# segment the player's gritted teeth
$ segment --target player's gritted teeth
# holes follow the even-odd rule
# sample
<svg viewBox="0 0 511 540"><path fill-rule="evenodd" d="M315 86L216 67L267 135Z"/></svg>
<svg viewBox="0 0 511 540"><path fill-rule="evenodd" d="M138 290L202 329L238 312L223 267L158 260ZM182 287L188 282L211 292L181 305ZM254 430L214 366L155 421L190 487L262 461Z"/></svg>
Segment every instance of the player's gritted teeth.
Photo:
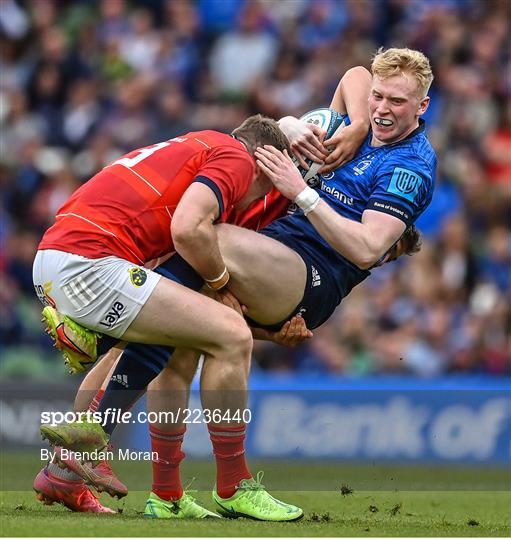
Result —
<svg viewBox="0 0 511 540"><path fill-rule="evenodd" d="M375 119L374 117L374 122L378 125L384 127L389 127L393 125L393 121L389 119L387 119L376 117Z"/></svg>

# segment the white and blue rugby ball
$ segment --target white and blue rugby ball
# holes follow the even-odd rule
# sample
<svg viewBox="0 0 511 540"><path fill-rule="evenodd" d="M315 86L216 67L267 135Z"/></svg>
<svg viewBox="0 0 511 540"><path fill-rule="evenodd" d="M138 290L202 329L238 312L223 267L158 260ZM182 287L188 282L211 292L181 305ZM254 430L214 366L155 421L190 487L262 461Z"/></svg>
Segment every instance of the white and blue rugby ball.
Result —
<svg viewBox="0 0 511 540"><path fill-rule="evenodd" d="M300 117L301 122L312 123L326 131L325 141L349 124L349 120L347 114L342 114L330 108L319 108L308 112ZM297 159L295 162L304 180L310 185L314 186L318 180L318 171L321 167L323 163L317 163L309 159L305 159L309 167L308 171L298 164Z"/></svg>

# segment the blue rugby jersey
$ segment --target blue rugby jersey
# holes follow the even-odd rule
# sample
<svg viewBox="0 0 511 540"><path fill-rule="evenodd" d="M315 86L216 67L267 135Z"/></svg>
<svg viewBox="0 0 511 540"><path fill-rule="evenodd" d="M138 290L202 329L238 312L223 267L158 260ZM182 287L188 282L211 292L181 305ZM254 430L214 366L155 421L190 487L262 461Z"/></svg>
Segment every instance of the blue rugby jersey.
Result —
<svg viewBox="0 0 511 540"><path fill-rule="evenodd" d="M371 146L371 131L353 159L335 171L318 177L313 186L324 200L339 214L350 219L361 222L363 211L369 209L384 212L400 219L407 225L413 223L430 203L434 187L437 158L434 151L426 136L424 122L419 119L419 127L404 140L379 147ZM334 276L340 301L356 285L369 275L369 271L360 269L336 252L321 236L299 208L292 204L287 215L264 229L272 236L278 236L280 240L297 251L312 256L323 269Z"/></svg>
<svg viewBox="0 0 511 540"><path fill-rule="evenodd" d="M356 221L361 221L363 210L370 209L387 213L400 219L407 225L413 223L429 204L433 193L436 166L436 155L426 136L424 122L420 121L420 126L405 139L396 143L379 147L370 146L372 133L370 132L357 154L351 161L329 174L320 176L315 186L321 197L340 214Z"/></svg>

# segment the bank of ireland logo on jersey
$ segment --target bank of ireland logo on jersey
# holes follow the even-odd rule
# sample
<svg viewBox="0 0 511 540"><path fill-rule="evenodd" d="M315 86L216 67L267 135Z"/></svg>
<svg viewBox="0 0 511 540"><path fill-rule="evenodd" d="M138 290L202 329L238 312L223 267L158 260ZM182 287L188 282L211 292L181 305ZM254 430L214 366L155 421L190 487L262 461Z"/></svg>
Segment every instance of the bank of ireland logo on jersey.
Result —
<svg viewBox="0 0 511 540"><path fill-rule="evenodd" d="M141 287L146 282L147 278L147 273L141 268L137 267L133 267L128 270L130 277L131 283L136 287Z"/></svg>
<svg viewBox="0 0 511 540"><path fill-rule="evenodd" d="M413 203L421 185L421 179L419 175L405 168L396 167L393 172L390 183L386 191L407 199Z"/></svg>

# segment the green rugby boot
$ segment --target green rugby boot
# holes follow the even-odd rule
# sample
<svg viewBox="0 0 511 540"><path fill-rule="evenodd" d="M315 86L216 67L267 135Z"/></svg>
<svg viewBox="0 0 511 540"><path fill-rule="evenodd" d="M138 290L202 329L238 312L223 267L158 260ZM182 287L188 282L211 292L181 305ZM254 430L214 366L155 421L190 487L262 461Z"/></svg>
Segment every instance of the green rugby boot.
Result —
<svg viewBox="0 0 511 540"><path fill-rule="evenodd" d="M69 368L71 373L81 373L87 371L95 362L97 358L97 333L79 324L67 316L63 315L54 308L50 306L46 306L42 312L42 321L46 326L46 330L53 340L56 347L62 351L66 364Z"/></svg>
<svg viewBox="0 0 511 540"><path fill-rule="evenodd" d="M155 494L151 493L146 503L144 514L145 518L170 519L208 519L212 518L217 519L222 517L214 513L199 505L192 496L185 492L179 501L167 501L160 498Z"/></svg>
<svg viewBox="0 0 511 540"><path fill-rule="evenodd" d="M242 517L256 520L281 522L290 521L295 521L301 519L304 515L303 510L296 506L285 503L275 498L269 494L261 483L263 477L263 473L259 472L256 479L241 480L235 493L232 497L225 499L221 498L217 493L215 488L212 495L218 511L223 516L229 518L237 518Z"/></svg>
<svg viewBox="0 0 511 540"><path fill-rule="evenodd" d="M101 450L106 447L109 441L109 437L100 424L95 422L89 422L85 419L81 422L65 423L54 426L49 424L42 424L40 430L43 440L47 439L52 446L60 446L75 452L92 452L95 450Z"/></svg>

